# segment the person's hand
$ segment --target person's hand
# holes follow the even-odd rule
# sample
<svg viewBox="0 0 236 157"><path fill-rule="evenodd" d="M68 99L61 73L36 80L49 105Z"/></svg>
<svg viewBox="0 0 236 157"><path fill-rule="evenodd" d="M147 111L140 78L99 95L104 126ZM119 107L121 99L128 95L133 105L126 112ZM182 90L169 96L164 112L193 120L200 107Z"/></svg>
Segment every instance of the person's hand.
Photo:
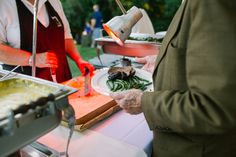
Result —
<svg viewBox="0 0 236 157"><path fill-rule="evenodd" d="M110 94L110 95L117 103L120 107L124 109L127 113L134 114L138 114L142 112L141 103L141 97L143 93L141 90L136 89L132 89L130 90L119 92L115 92Z"/></svg>
<svg viewBox="0 0 236 157"><path fill-rule="evenodd" d="M43 52L45 53L40 53L36 54L36 67L43 68L50 68L54 69L58 68L58 60L56 54L53 52Z"/></svg>
<svg viewBox="0 0 236 157"><path fill-rule="evenodd" d="M149 55L151 56L147 56L142 58L135 58L135 61L139 63L144 64L144 67L143 65L142 69L150 72L153 73L155 65L155 63L157 55Z"/></svg>
<svg viewBox="0 0 236 157"><path fill-rule="evenodd" d="M85 68L89 69L91 76L93 73L94 69L93 64L92 66L89 62L82 60L84 59L79 59L76 63L80 70L83 76L84 74L85 76Z"/></svg>

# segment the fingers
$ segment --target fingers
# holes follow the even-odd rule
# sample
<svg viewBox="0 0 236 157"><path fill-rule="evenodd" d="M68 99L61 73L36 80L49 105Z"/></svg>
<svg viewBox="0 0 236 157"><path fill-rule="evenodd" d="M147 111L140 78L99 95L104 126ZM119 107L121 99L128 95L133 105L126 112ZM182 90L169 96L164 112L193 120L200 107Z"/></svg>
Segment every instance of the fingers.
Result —
<svg viewBox="0 0 236 157"><path fill-rule="evenodd" d="M141 109L133 108L125 109L124 107L125 112L130 113L128 114L136 115L142 112L142 110Z"/></svg>
<svg viewBox="0 0 236 157"><path fill-rule="evenodd" d="M46 61L46 64L49 65L50 68L54 68L54 69L58 68L58 61L54 59L50 59Z"/></svg>
<svg viewBox="0 0 236 157"><path fill-rule="evenodd" d="M154 69L154 66L156 65L152 64L145 64L142 68L142 69L151 73L153 73Z"/></svg>
<svg viewBox="0 0 236 157"><path fill-rule="evenodd" d="M90 63L85 61L81 59L78 61L77 60L77 65L79 68L83 76L84 74L85 76L85 68L89 69L90 75L92 75L94 70L94 68Z"/></svg>
<svg viewBox="0 0 236 157"><path fill-rule="evenodd" d="M47 60L53 60L57 62L58 62L57 56L53 53L47 53L46 56L47 54L46 58L47 56Z"/></svg>
<svg viewBox="0 0 236 157"><path fill-rule="evenodd" d="M141 105L141 101L142 91L136 89L132 89L130 90L119 92L115 92L110 94L110 95L117 103L117 104L127 112L131 114L138 114L142 112Z"/></svg>
<svg viewBox="0 0 236 157"><path fill-rule="evenodd" d="M84 70L86 67L89 71L91 76L92 74L93 76L94 68L90 63L86 62L84 64Z"/></svg>
<svg viewBox="0 0 236 157"><path fill-rule="evenodd" d="M47 55L47 59L46 60L47 64L49 64L51 68L57 68L58 66L58 60L56 54L52 52L49 52L45 55Z"/></svg>
<svg viewBox="0 0 236 157"><path fill-rule="evenodd" d="M137 58L136 56L135 61L142 64L146 64L147 62L147 61L146 57L141 58Z"/></svg>
<svg viewBox="0 0 236 157"><path fill-rule="evenodd" d="M85 75L85 70L84 66L81 66L80 64L79 68L83 76Z"/></svg>
<svg viewBox="0 0 236 157"><path fill-rule="evenodd" d="M129 101L126 100L128 99L124 100L126 99L122 99L117 102L120 107L125 110L125 112L135 115L136 114L138 114L142 112L142 110L140 105L134 104Z"/></svg>
<svg viewBox="0 0 236 157"><path fill-rule="evenodd" d="M110 93L110 95L114 100L119 101L119 100L124 98L125 96L124 92L112 92L114 93Z"/></svg>
<svg viewBox="0 0 236 157"><path fill-rule="evenodd" d="M88 63L86 66L89 70L91 74L93 73L95 69L94 69L93 65L92 65Z"/></svg>
<svg viewBox="0 0 236 157"><path fill-rule="evenodd" d="M119 99L121 100L117 100L119 101L117 102L120 107L126 110L128 110L132 107L129 105L133 105L131 104L125 99Z"/></svg>
<svg viewBox="0 0 236 157"><path fill-rule="evenodd" d="M116 102L120 107L124 109L128 109L129 108L129 104L128 106L126 99L126 94L127 96L126 92L113 92L115 93L110 93L110 95Z"/></svg>
<svg viewBox="0 0 236 157"><path fill-rule="evenodd" d="M45 53L40 53L36 54L36 66L40 68L58 68L58 60L56 54L53 52L43 52Z"/></svg>

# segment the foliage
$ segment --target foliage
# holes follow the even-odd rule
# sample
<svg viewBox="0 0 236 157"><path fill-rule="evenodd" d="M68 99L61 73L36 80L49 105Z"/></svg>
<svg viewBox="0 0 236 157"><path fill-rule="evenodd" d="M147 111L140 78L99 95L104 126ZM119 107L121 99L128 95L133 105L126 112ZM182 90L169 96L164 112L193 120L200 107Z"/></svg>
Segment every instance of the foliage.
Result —
<svg viewBox="0 0 236 157"><path fill-rule="evenodd" d="M69 21L71 28L73 34L80 33L82 32L86 21L90 20L91 15L93 10L92 9L93 4L99 4L101 12L103 13L104 18L104 22L108 21L110 19L115 16L120 15L122 14L120 10L115 1L116 0L61 0L62 3L64 8L65 13ZM150 16L151 20L152 21L156 32L166 30L169 24L181 2L181 0L120 0L126 9L127 10L133 6L135 5L136 6L140 8L144 8Z"/></svg>

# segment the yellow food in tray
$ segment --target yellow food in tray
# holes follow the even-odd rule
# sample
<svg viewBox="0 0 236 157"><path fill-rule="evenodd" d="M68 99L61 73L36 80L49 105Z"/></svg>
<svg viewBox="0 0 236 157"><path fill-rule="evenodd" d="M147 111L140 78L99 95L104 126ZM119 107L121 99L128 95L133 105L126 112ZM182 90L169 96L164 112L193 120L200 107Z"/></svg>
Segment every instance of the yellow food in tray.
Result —
<svg viewBox="0 0 236 157"><path fill-rule="evenodd" d="M11 79L7 80L0 82L0 109L2 108L6 108L11 109L13 110L18 108L21 105L26 105L30 103L31 102L35 101L40 98L43 97L47 96L55 90L55 89L49 86L48 86L33 82L33 81L21 79Z"/></svg>

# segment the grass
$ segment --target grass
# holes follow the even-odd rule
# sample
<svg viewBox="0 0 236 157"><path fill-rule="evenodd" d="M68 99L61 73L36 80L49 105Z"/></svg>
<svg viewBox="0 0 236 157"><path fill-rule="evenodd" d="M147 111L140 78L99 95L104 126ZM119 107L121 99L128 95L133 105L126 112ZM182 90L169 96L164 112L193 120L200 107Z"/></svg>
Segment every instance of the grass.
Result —
<svg viewBox="0 0 236 157"><path fill-rule="evenodd" d="M77 45L78 50L80 53L80 54L84 60L88 61L90 59L97 56L96 53L96 52L95 48L86 47L82 47L79 45ZM72 75L72 77L79 76L81 75L81 73L76 64L68 57L69 64Z"/></svg>

